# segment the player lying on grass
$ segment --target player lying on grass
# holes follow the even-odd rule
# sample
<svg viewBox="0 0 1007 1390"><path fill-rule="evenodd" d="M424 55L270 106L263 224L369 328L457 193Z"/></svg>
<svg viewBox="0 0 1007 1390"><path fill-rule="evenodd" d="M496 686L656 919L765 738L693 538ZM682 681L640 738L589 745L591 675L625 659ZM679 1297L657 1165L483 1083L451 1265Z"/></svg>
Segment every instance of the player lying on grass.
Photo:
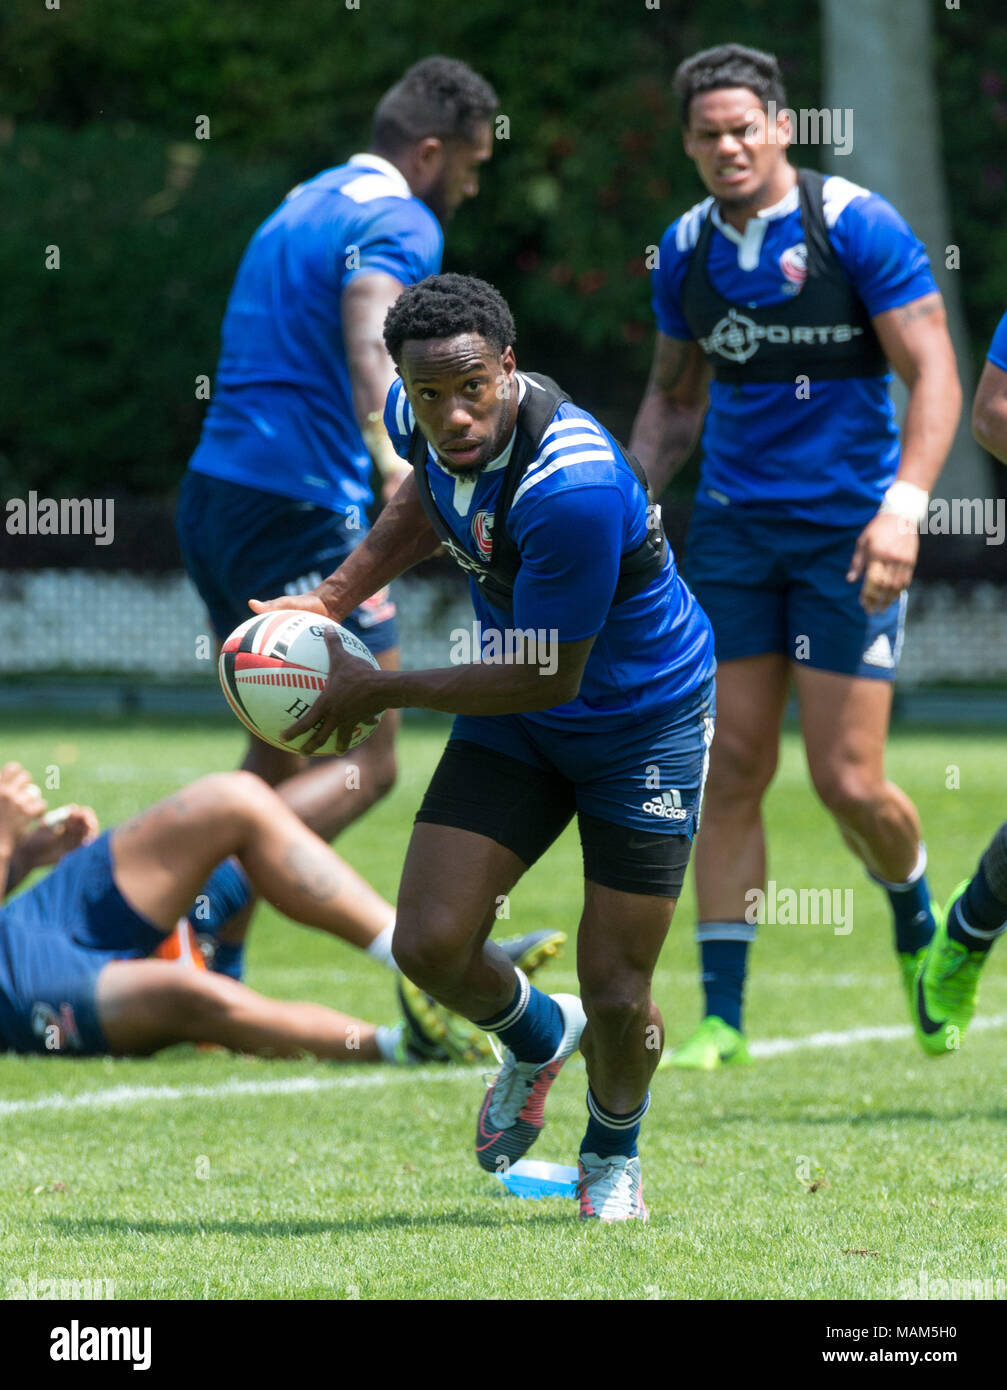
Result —
<svg viewBox="0 0 1007 1390"><path fill-rule="evenodd" d="M267 998L218 973L177 967L150 957L165 946L192 904L211 866L235 854L259 894L292 919L350 940L360 925L360 904L371 891L359 876L295 816L259 777L241 772L208 776L101 836L92 810L73 806L59 829L33 825L47 807L25 769L10 763L0 771L0 883L11 887L38 864L59 861L53 872L0 909L0 1046L19 1052L144 1055L183 1041L216 1043L236 1051L288 1058L307 1053L337 1061L412 1062L447 1059L438 1036L461 1048L473 1031L460 1019L458 1043L442 1010L435 1037L408 1011L405 1024L385 1029L312 1003L291 1003ZM506 943L511 954L533 968L555 950L557 933L538 933Z"/></svg>
<svg viewBox="0 0 1007 1390"><path fill-rule="evenodd" d="M384 339L401 375L389 394L384 418L395 447L415 468L365 541L312 595L251 604L256 611L295 606L341 618L368 595L443 544L469 577L482 643L470 663L428 671L378 671L333 652L331 680L313 708L286 735L316 729L315 747L338 727L343 747L357 719L381 709L412 706L455 713L453 732L417 817L400 888L393 951L404 972L443 1003L497 1035L505 1047L503 1067L479 1112L476 1146L478 1162L491 1172L524 1154L542 1130L545 1096L566 1058L580 1046L588 1065L588 1124L580 1150L581 1216L606 1220L645 1218L637 1138L662 1045L663 1021L651 997L652 974L680 892L698 816L713 715L712 638L709 624L677 572L641 475L610 434L547 379L517 372L511 311L495 289L478 279L444 274L407 289L387 314ZM586 875L577 954L582 997L541 994L487 939L500 901L577 813Z"/></svg>
<svg viewBox="0 0 1007 1390"><path fill-rule="evenodd" d="M955 888L938 924L915 981L912 1009L918 1039L925 1052L938 1057L959 1048L973 1014L979 974L995 941L1007 928L1007 822L1001 825L982 856L973 877Z"/></svg>

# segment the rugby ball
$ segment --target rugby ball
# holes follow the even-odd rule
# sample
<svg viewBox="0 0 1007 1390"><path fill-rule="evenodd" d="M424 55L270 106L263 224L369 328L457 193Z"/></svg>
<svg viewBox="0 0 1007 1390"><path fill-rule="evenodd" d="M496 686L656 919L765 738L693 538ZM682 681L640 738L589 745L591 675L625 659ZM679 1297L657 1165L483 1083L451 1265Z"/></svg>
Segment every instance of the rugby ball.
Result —
<svg viewBox="0 0 1007 1390"><path fill-rule="evenodd" d="M272 611L249 618L231 633L222 647L219 660L219 675L223 692L235 715L251 732L271 746L296 753L310 737L309 732L289 742L282 741L279 734L308 711L326 685L329 672L329 657L324 635L327 627L336 631L346 652L376 668L378 664L363 642L332 619L299 609ZM382 717L380 713L373 721L356 725L348 747L358 747L374 730ZM314 756L336 755L336 733L314 752Z"/></svg>

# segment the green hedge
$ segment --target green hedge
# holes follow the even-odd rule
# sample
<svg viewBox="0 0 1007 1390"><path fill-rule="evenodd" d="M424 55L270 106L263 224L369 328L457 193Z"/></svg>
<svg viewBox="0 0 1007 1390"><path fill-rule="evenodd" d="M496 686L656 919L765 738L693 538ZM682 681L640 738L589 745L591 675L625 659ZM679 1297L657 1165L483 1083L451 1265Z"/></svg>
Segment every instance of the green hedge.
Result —
<svg viewBox="0 0 1007 1390"><path fill-rule="evenodd" d="M466 59L494 81L511 134L498 142L478 200L462 209L449 233L445 267L480 274L498 284L516 311L521 358L583 392L616 428L626 429L646 372L653 329L643 254L676 214L703 194L681 147L669 78L681 56L729 37L775 49L782 59L793 105L819 103L818 15L802 0L663 0L659 11L632 0L484 0L465 6L437 0L359 0L359 11L338 0L288 0L275 11L240 0L63 1L59 12L25 0L0 33L0 191L7 223L0 244L0 275L7 288L0 337L6 379L0 413L0 489L31 486L67 492L90 483L156 493L174 486L197 436L203 406L195 397L195 376L214 371L220 317L238 258L251 232L293 184L365 145L370 111L381 92L416 58L438 51ZM1007 296L1007 239L988 146L967 132L977 108L986 123L1003 121L989 71L1007 72L1003 34L990 44L976 15L993 7L969 0L964 12L942 22L941 57L951 183L977 345ZM44 269L45 247L59 246L60 270ZM210 140L194 139L196 117L209 116Z"/></svg>

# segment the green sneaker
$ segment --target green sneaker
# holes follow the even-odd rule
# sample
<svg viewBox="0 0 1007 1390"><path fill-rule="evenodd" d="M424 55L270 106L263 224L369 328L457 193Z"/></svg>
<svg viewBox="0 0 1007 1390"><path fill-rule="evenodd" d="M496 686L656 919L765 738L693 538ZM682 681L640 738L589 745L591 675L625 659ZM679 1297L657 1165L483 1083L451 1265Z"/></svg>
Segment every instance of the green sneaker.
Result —
<svg viewBox="0 0 1007 1390"><path fill-rule="evenodd" d="M927 953L928 947L922 947L916 953L904 952L897 953L903 987L910 1009L911 1018L915 1017L913 1009L913 1000L916 977Z"/></svg>
<svg viewBox="0 0 1007 1390"><path fill-rule="evenodd" d="M924 1051L933 1056L943 1056L959 1048L974 1011L978 977L988 954L984 952L970 952L967 947L948 937L946 925L952 907L968 886L967 879L956 887L938 921L937 930L915 978L911 1004L911 1010L918 1040Z"/></svg>
<svg viewBox="0 0 1007 1390"><path fill-rule="evenodd" d="M694 1034L679 1048L674 1051L670 1060L670 1065L677 1068L713 1070L725 1065L745 1065L751 1063L744 1036L718 1016L707 1016Z"/></svg>
<svg viewBox="0 0 1007 1390"><path fill-rule="evenodd" d="M911 1020L915 1020L914 999L916 976L929 948L929 942L927 946L922 947L915 952L898 952L897 954L903 987L909 1007ZM941 907L931 898L929 908L937 929L944 919Z"/></svg>

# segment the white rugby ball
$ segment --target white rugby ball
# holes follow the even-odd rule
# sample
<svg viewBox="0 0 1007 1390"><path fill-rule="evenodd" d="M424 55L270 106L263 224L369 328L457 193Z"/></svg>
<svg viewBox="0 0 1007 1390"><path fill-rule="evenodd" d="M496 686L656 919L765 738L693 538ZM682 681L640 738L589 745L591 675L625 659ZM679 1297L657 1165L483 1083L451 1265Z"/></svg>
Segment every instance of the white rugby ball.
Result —
<svg viewBox="0 0 1007 1390"><path fill-rule="evenodd" d="M297 752L310 737L310 732L285 743L279 734L309 710L326 685L330 663L324 635L326 627L336 630L347 653L377 668L378 664L364 643L332 619L293 608L254 615L235 629L224 643L219 657L219 675L223 691L236 717L264 742L283 750ZM373 721L356 725L348 747L357 747L373 732L382 717L380 713ZM337 753L335 732L313 755L324 756Z"/></svg>

